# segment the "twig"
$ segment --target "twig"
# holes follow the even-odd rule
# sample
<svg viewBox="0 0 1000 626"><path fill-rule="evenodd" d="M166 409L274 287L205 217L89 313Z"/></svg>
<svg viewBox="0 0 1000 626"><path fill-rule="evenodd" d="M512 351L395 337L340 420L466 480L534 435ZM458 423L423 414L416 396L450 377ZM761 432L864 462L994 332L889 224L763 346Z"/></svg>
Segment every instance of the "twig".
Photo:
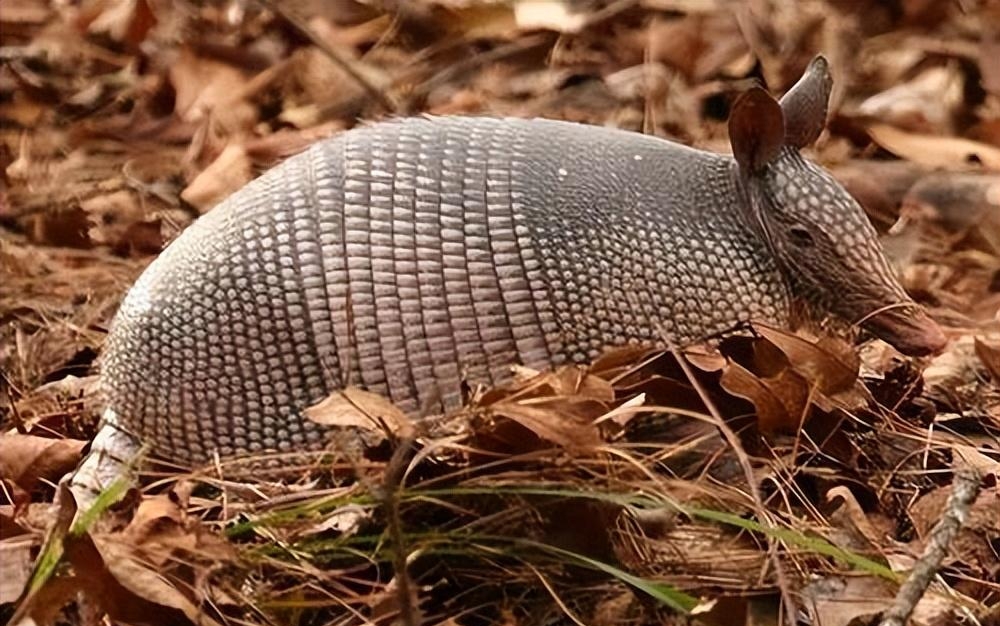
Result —
<svg viewBox="0 0 1000 626"><path fill-rule="evenodd" d="M448 66L441 70L413 89L406 101L405 110L414 110L433 90L481 67L550 43L556 36L550 33L541 33L521 38L499 46L488 51L473 55L464 60Z"/></svg>
<svg viewBox="0 0 1000 626"><path fill-rule="evenodd" d="M396 447L385 470L382 487L373 493L383 505L387 520L387 527L394 547L393 564L400 606L400 620L406 626L419 626L422 622L413 587L407 568L407 555L403 534L403 525L399 505L399 494L405 471L413 455L416 436L415 430L411 427L403 427Z"/></svg>
<svg viewBox="0 0 1000 626"><path fill-rule="evenodd" d="M915 564L909 576L899 589L891 607L883 613L880 626L904 626L909 619L916 605L927 589L939 570L950 545L968 518L970 508L981 490L982 476L973 468L964 468L956 471L952 486L952 492L947 502L944 515L931 532L924 552Z"/></svg>
<svg viewBox="0 0 1000 626"><path fill-rule="evenodd" d="M768 511L756 481L750 459L735 432L731 429L686 361L682 354L672 342L668 342L669 351L674 357L713 418L717 427L736 456L748 482L748 486L755 505L757 515L770 525L776 525ZM775 550L776 546L773 540L768 539L769 552L778 582L788 625L793 626L797 623L797 606L789 591L788 579L781 561ZM662 327L659 334L666 340L669 336Z"/></svg>
<svg viewBox="0 0 1000 626"><path fill-rule="evenodd" d="M353 64L342 56L325 41L316 34L303 18L287 8L286 3L279 2L274 0L256 0L261 4L288 22L303 35L335 64L357 83L376 101L390 113L396 113L399 105L386 93L371 82L356 69Z"/></svg>
<svg viewBox="0 0 1000 626"><path fill-rule="evenodd" d="M664 327L659 324L657 331L712 417L714 424L735 454L746 478L758 517L770 525L776 525L769 513L756 481L750 459L735 432L731 429L679 350ZM776 551L776 543L768 538L768 553L775 572L789 626L794 626L797 622L797 606L789 591L788 579L781 561ZM629 299L633 307L638 305L634 295Z"/></svg>

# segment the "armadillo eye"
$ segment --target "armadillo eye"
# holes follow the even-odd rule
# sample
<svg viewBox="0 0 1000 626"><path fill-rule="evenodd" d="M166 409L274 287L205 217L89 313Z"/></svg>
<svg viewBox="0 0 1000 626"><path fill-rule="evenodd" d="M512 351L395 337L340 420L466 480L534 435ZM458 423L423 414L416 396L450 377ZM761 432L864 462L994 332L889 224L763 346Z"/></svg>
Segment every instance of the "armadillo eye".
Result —
<svg viewBox="0 0 1000 626"><path fill-rule="evenodd" d="M798 247L811 247L815 244L813 236L806 228L800 226L796 226L789 229L789 236L792 244Z"/></svg>

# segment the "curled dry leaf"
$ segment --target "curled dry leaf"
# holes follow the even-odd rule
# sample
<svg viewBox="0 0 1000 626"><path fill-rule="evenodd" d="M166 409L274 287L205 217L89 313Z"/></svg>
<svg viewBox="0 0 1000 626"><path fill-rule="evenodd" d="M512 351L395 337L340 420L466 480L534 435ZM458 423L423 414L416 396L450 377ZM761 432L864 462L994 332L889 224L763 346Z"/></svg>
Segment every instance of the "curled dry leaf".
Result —
<svg viewBox="0 0 1000 626"><path fill-rule="evenodd" d="M850 626L854 624L862 624L877 623L876 616L891 606L895 591L892 584L871 576L827 576L811 582L803 591L804 607L809 613L813 622L825 626Z"/></svg>
<svg viewBox="0 0 1000 626"><path fill-rule="evenodd" d="M198 209L200 213L204 214L218 203L253 179L255 175L253 165L243 146L238 144L229 144L211 164L196 176L180 194L182 199Z"/></svg>
<svg viewBox="0 0 1000 626"><path fill-rule="evenodd" d="M135 624L147 623L217 625L206 598L201 595L205 587L196 581L204 581L214 567L235 561L235 550L230 544L187 515L180 498L172 493L154 496L141 502L130 524L121 532L103 533L64 534L65 557L72 567L74 575L51 578L18 608L38 625L54 624L57 611L81 592L92 600L114 621ZM72 510L60 511L60 517L72 516Z"/></svg>
<svg viewBox="0 0 1000 626"><path fill-rule="evenodd" d="M827 503L839 503L838 508L827 517L831 523L828 538L836 545L847 550L863 553L876 549L881 544L881 537L890 529L876 529L868 515L857 500L853 492L847 487L841 485L828 490L826 494Z"/></svg>
<svg viewBox="0 0 1000 626"><path fill-rule="evenodd" d="M547 401L498 402L490 407L493 413L511 420L530 431L541 439L566 448L581 448L598 445L601 440L599 431L591 420L582 419L579 415L573 413L573 400L554 398Z"/></svg>
<svg viewBox="0 0 1000 626"><path fill-rule="evenodd" d="M131 522L118 537L120 541L133 547L137 553L142 555L144 561L161 567L173 561L191 562L192 557L220 563L232 561L236 556L233 547L188 516L183 503L183 498L173 492L144 499L140 504Z"/></svg>
<svg viewBox="0 0 1000 626"><path fill-rule="evenodd" d="M218 626L219 622L212 618L200 604L185 595L178 586L151 564L138 557L133 548L126 543L107 537L98 538L85 535L78 537L66 537L66 555L79 575L75 578L88 596L96 601L112 620L128 623L147 623L151 615L156 615L155 623L196 624L204 626Z"/></svg>
<svg viewBox="0 0 1000 626"><path fill-rule="evenodd" d="M304 413L310 420L323 425L339 427L355 427L369 431L384 432L384 428L388 428L390 433L396 435L404 435L412 430L413 426L409 418L389 400L375 393L355 387L348 387L342 390L334 392L320 402L306 409Z"/></svg>
<svg viewBox="0 0 1000 626"><path fill-rule="evenodd" d="M858 106L858 113L909 130L932 132L951 132L954 115L964 106L964 83L962 74L957 64L928 69L908 82L895 85L867 99Z"/></svg>
<svg viewBox="0 0 1000 626"><path fill-rule="evenodd" d="M570 368L563 368L545 376L544 383L550 386L555 394L570 396L583 400L592 400L598 402L610 402L614 400L615 396L612 385L604 379L590 374L584 369L572 367Z"/></svg>
<svg viewBox="0 0 1000 626"><path fill-rule="evenodd" d="M1000 346L989 343L979 338L974 338L974 349L976 354L989 373L995 383L1000 384Z"/></svg>
<svg viewBox="0 0 1000 626"><path fill-rule="evenodd" d="M236 67L211 59L200 57L188 48L184 48L175 62L170 65L169 79L176 93L175 104L175 113L181 120L189 122L200 122L210 115L227 132L237 132L250 129L257 118L257 109L243 98L248 78Z"/></svg>
<svg viewBox="0 0 1000 626"><path fill-rule="evenodd" d="M104 34L114 41L135 49L143 42L150 30L158 22L147 0L115 0L109 3L104 3L103 11L91 22L87 28L88 32L96 34Z"/></svg>
<svg viewBox="0 0 1000 626"><path fill-rule="evenodd" d="M977 141L956 137L945 137L905 132L885 124L875 124L868 127L868 133L877 144L900 157L924 165L952 169L960 169L979 162L989 170L1000 171L1000 149Z"/></svg>
<svg viewBox="0 0 1000 626"><path fill-rule="evenodd" d="M833 394L851 389L857 379L860 363L858 356L851 346L845 342L829 338L825 338L815 343L791 333L762 325L754 325L755 329L786 356L791 367L824 394Z"/></svg>
<svg viewBox="0 0 1000 626"><path fill-rule="evenodd" d="M984 489L973 503L961 529L950 547L950 562L961 564L962 568L970 568L974 571L985 572L996 569L996 542L1000 541L1000 526L996 523L1000 518L1000 488L995 484L990 488ZM952 485L946 485L927 493L913 504L908 511L918 538L911 544L911 551L914 556L918 556L923 552L925 543L947 507L946 503L952 491Z"/></svg>
<svg viewBox="0 0 1000 626"><path fill-rule="evenodd" d="M11 481L26 491L32 491L40 480L50 481L54 482L73 469L80 460L82 451L87 442L73 439L53 439L15 433L0 436L0 448L3 452L0 456L0 477Z"/></svg>
<svg viewBox="0 0 1000 626"><path fill-rule="evenodd" d="M760 377L737 363L732 362L724 369L720 382L721 386L731 394L749 400L755 407L760 431L767 433L778 432L795 433L803 423L808 411L809 385L797 372L786 369L772 377Z"/></svg>
<svg viewBox="0 0 1000 626"><path fill-rule="evenodd" d="M475 403L491 415L502 418L488 427L478 429L473 433L488 449L495 449L498 443L503 449L520 451L536 449L552 444L568 448L585 448L598 445L602 439L595 421L607 413L615 397L615 391L608 381L589 373L586 369L574 366L566 366L505 387L489 390ZM539 441L548 442L541 447Z"/></svg>
<svg viewBox="0 0 1000 626"><path fill-rule="evenodd" d="M0 541L0 606L9 604L17 601L30 577L34 559L35 541L34 537L27 535L17 537Z"/></svg>

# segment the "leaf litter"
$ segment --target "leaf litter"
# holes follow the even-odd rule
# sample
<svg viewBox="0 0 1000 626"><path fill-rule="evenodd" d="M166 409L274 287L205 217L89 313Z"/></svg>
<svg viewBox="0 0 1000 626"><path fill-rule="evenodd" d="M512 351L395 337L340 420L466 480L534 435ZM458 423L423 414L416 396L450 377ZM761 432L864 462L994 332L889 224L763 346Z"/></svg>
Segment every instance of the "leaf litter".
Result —
<svg viewBox="0 0 1000 626"><path fill-rule="evenodd" d="M781 601L794 596L807 623L858 624L886 611L941 515L956 469L975 467L984 485L935 582L913 613L915 625L996 620L1000 579L997 466L1000 455L1000 224L995 179L1000 143L1000 105L995 56L1000 14L991 3L800 3L789 0L753 0L731 10L711 1L655 0L584 3L424 0L387 6L343 0L326 3L172 3L161 0L97 0L74 5L8 0L0 12L4 44L0 69L0 264L2 455L0 518L0 614L31 616L36 622L201 623L498 623L672 623L684 611L706 624L778 623ZM286 459L282 472L240 472L228 462L189 473L158 467L90 530L67 533L57 576L29 602L17 604L58 495L55 483L92 437L101 405L94 391L95 361L116 304L144 265L191 221L268 166L364 119L423 112L556 117L662 135L708 149L726 150L725 117L732 98L757 78L780 93L821 49L831 59L839 105L813 154L854 192L879 229L908 290L946 326L952 342L938 357L913 362L865 336L836 340L811 327L794 333L755 325L744 335L684 351L694 382L671 354L635 347L611 352L589 366L520 374L511 386L470 390L468 406L452 415L411 420L381 397L350 387L313 408L314 419L343 428L326 454ZM749 475L719 431L713 412L722 418L750 459ZM747 481L753 480L769 513L762 518Z"/></svg>

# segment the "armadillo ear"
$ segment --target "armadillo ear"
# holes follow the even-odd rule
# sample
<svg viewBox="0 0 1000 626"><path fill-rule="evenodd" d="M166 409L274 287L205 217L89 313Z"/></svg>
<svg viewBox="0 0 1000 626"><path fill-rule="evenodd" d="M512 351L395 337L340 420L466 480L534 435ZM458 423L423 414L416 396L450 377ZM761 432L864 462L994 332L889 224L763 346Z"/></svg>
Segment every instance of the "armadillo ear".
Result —
<svg viewBox="0 0 1000 626"><path fill-rule="evenodd" d="M739 96L733 106L728 123L730 140L734 155L742 171L750 174L757 173L777 157L784 143L785 130L783 112L777 101L761 87L754 87Z"/></svg>
<svg viewBox="0 0 1000 626"><path fill-rule="evenodd" d="M817 55L811 62L798 82L781 98L780 103L785 119L785 141L789 145L801 148L811 144L816 140L825 126L832 81L826 59L821 55Z"/></svg>

